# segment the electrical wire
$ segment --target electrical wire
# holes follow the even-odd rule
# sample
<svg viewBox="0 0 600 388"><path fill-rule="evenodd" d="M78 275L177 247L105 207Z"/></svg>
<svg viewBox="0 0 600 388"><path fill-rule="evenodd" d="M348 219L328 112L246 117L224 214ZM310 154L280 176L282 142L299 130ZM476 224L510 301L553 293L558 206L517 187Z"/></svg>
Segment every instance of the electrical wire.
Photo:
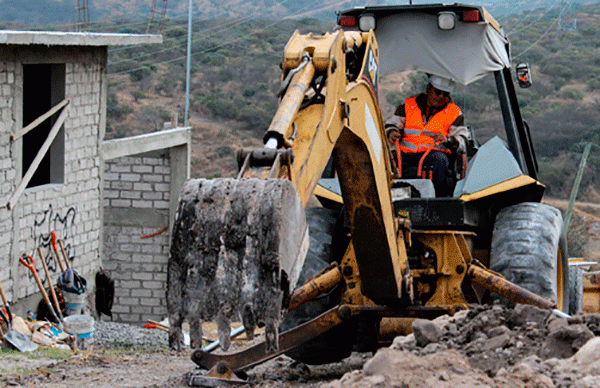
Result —
<svg viewBox="0 0 600 388"><path fill-rule="evenodd" d="M233 29L236 26L244 22L251 20L256 21L259 16L267 15L270 11L266 11L257 15L249 15L241 19L235 19L210 27L210 33L208 34L197 36L192 38L192 42L202 39L206 39L218 35L223 35L223 33ZM124 62L138 60L139 58L151 56L168 51L177 50L177 47L169 47L156 51L143 53L138 56L116 62L111 62L111 64L116 64ZM182 35L182 36L174 38L168 41L163 39L163 43L172 42L180 40L186 40L188 35ZM110 52L122 51L118 49L110 50ZM283 4L292 0L287 0L279 4ZM138 46L128 46L129 48ZM226 11L221 12L223 15ZM218 14L214 16L220 15Z"/></svg>
<svg viewBox="0 0 600 388"><path fill-rule="evenodd" d="M244 40L246 39L246 36L241 36L231 40L218 45L213 46L197 52L193 54L192 53L192 57L206 52L211 51L232 43ZM302 14L302 12L297 14L291 15L277 20L274 22L261 27L266 28L271 27L284 21L285 20L290 19ZM126 70L115 72L109 72L109 74L121 74L128 73L142 69L148 66L141 66L133 69ZM154 65L170 63L186 58L185 56L175 58L165 61L154 63ZM319 0L314 0L314 1L301 8L299 11L301 12L319 2ZM330 7L330 5L327 5L312 11L319 11ZM124 62L125 61L118 61L120 62L109 63L109 65L116 64ZM226 31L233 28L232 27L225 30ZM134 58L139 60L139 57ZM167 51L167 49L160 51ZM132 61L132 59L128 61Z"/></svg>
<svg viewBox="0 0 600 388"><path fill-rule="evenodd" d="M536 41L531 44L524 50L520 53L516 55L513 56L513 58L515 58L525 53L544 38L550 31L558 21L558 19L555 19L548 28Z"/></svg>
<svg viewBox="0 0 600 388"><path fill-rule="evenodd" d="M551 7L541 16L531 23L528 24L519 29L515 29L506 34L509 36L522 31L537 23L544 17L550 13L558 4L559 3L556 3Z"/></svg>

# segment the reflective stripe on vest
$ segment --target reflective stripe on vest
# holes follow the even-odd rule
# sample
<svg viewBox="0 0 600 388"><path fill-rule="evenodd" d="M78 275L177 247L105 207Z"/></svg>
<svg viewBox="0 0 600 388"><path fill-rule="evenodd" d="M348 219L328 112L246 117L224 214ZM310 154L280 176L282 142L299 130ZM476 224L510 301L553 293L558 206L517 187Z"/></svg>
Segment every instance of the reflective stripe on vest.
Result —
<svg viewBox="0 0 600 388"><path fill-rule="evenodd" d="M461 113L460 108L451 102L447 104L445 108L436 114L428 121L426 125L423 125L422 113L417 104L416 97L410 97L405 100L405 113L406 119L404 132L405 136L400 143L400 147L403 152L422 152L433 146L432 135L438 133L448 136L450 127Z"/></svg>

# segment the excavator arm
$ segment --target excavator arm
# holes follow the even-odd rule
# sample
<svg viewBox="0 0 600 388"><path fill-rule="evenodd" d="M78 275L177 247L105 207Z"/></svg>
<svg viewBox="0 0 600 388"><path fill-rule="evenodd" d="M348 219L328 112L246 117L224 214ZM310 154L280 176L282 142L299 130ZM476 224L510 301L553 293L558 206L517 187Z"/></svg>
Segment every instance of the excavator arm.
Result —
<svg viewBox="0 0 600 388"><path fill-rule="evenodd" d="M197 179L187 182L182 192L174 228L168 275L167 301L172 327L170 345L178 348L181 334L179 328L184 319L189 320L192 348L201 346L201 321L212 320L217 322L221 344L226 350L229 343L230 321L241 319L250 338L257 325L265 325L267 351L278 349L278 326L303 263L308 239L304 211L331 156L337 171L361 280L362 293L379 304L397 304L406 292L408 271L404 240L398 238L398 226L393 214L390 186L393 173L383 123L374 90L377 79L377 44L373 33L335 31L319 36L294 34L286 46L283 63L283 88L279 107L264 138L265 148L238 152L240 171L237 178L209 180ZM360 62L347 71L346 64Z"/></svg>
<svg viewBox="0 0 600 388"><path fill-rule="evenodd" d="M392 174L389 149L386 140L383 122L373 88L377 78L377 45L373 33L339 32L318 36L294 34L286 47L284 57L284 70L297 64L297 58L309 58L309 63L297 76L301 81L303 74L314 74L313 79L320 77L326 91L323 104L313 104L292 114L279 114L292 111L287 104L288 93L284 96L281 106L265 136L268 142L270 138L289 140L296 133L293 143L289 142L294 156L294 162L291 167L291 179L304 206L313 193L330 156L333 155L361 275L363 292L368 297L383 304L396 302L402 295L401 284L406 272L404 245L397 242L397 227L393 215L390 188ZM353 80L346 70L346 53L362 52L362 67ZM300 104L309 89L299 93L293 90L295 104ZM308 83L292 80L290 88ZM278 120L282 116L288 120Z"/></svg>

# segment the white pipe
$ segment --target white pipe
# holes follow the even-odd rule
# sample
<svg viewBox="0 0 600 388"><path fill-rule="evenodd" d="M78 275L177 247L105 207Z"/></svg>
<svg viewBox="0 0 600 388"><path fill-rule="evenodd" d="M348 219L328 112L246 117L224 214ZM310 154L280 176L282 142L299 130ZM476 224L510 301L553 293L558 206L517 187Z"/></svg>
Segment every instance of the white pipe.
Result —
<svg viewBox="0 0 600 388"><path fill-rule="evenodd" d="M220 342L221 341L217 340L203 348L204 353L205 352L209 352L215 349L219 346L220 346ZM242 333L245 329L243 325L231 331L230 336L232 339L236 337Z"/></svg>
<svg viewBox="0 0 600 388"><path fill-rule="evenodd" d="M272 137L266 142L265 147L266 148L277 149L278 147L278 142L276 138Z"/></svg>

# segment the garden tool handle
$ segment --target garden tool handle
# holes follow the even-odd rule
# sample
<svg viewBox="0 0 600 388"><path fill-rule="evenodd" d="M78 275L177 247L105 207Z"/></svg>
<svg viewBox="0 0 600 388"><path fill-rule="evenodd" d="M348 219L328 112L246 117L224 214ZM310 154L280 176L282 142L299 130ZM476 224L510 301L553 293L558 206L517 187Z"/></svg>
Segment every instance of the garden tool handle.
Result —
<svg viewBox="0 0 600 388"><path fill-rule="evenodd" d="M49 271L43 255L42 250L39 246L37 249L46 275L47 280L49 284L50 293L52 297L53 302L58 314L61 321L63 320L62 311L61 313L60 305L57 298Z"/></svg>
<svg viewBox="0 0 600 388"><path fill-rule="evenodd" d="M33 258L28 255L26 261L24 257L21 257L20 260L22 264L30 269L32 273L44 300L50 309L51 312L56 316L54 309L44 288L39 277L35 268ZM57 318L58 321L58 317Z"/></svg>
<svg viewBox="0 0 600 388"><path fill-rule="evenodd" d="M4 304L4 305L8 305L8 303L6 295L2 286L0 282L0 295Z"/></svg>
<svg viewBox="0 0 600 388"><path fill-rule="evenodd" d="M56 242L56 234L53 230L51 233L51 242L55 256L60 267L61 271L61 273L65 273L65 268L60 257L58 249Z"/></svg>
<svg viewBox="0 0 600 388"><path fill-rule="evenodd" d="M20 261L25 267L29 268L32 272L37 274L33 261L33 259L32 257L28 255L27 257L20 257Z"/></svg>
<svg viewBox="0 0 600 388"><path fill-rule="evenodd" d="M67 269L70 269L70 266L67 255L66 254L65 248L64 248L62 240L59 239L57 240L61 250L65 263Z"/></svg>

